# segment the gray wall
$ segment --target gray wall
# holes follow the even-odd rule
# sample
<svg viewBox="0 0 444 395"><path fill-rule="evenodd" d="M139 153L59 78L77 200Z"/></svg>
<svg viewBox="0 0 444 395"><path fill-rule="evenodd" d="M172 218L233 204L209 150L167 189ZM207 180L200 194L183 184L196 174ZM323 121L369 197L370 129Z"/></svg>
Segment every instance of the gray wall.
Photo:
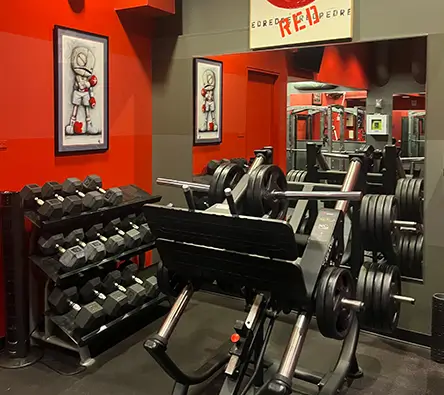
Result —
<svg viewBox="0 0 444 395"><path fill-rule="evenodd" d="M192 166L193 107L192 98L192 58L198 56L244 52L248 50L249 0L178 0L178 15L159 21L158 35L153 44L153 181L159 176L192 179ZM422 0L420 10L415 2L402 0L356 0L354 19L354 41L367 41L409 37L433 34L429 39L428 65L426 169L425 258L425 278L424 285L405 284L405 292L417 297L417 306L403 308L401 327L428 334L430 330L430 303L432 294L444 289L441 258L444 254L444 242L441 229L444 222L442 169L444 162L444 143L441 136L443 103L441 93L444 89L444 36L436 33L444 33L444 25L442 21L444 2L436 0ZM153 190L164 195L164 201L184 206L184 201L180 191L175 191L170 188L160 188L154 184ZM370 109L372 98L389 96L397 91L400 83L403 91L405 81L393 80L388 87L373 91L370 97Z"/></svg>

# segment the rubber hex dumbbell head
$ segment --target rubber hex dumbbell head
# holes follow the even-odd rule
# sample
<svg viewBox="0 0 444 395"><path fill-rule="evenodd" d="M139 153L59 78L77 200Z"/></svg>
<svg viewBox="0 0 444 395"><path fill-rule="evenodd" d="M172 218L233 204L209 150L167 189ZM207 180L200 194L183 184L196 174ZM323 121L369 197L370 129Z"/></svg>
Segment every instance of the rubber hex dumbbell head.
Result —
<svg viewBox="0 0 444 395"><path fill-rule="evenodd" d="M155 298L160 294L160 290L158 284L157 279L155 276L151 276L145 281L144 285L147 292L147 296L150 298Z"/></svg>
<svg viewBox="0 0 444 395"><path fill-rule="evenodd" d="M96 224L92 226L85 234L88 240L94 240L98 238L98 234L101 234L103 231L103 224Z"/></svg>
<svg viewBox="0 0 444 395"><path fill-rule="evenodd" d="M88 261L93 262L98 262L102 260L106 257L106 248L104 244L98 240L95 240L88 242L85 248L85 254Z"/></svg>
<svg viewBox="0 0 444 395"><path fill-rule="evenodd" d="M133 276L134 277L135 277L138 271L138 266L135 264L130 264L123 269L121 273L121 277L124 284L130 284L134 282Z"/></svg>
<svg viewBox="0 0 444 395"><path fill-rule="evenodd" d="M72 287L65 290L61 290L60 288L54 288L48 297L48 302L54 309L58 314L64 314L70 311L71 307L70 306L70 302L74 303L78 300L78 296L76 287Z"/></svg>
<svg viewBox="0 0 444 395"><path fill-rule="evenodd" d="M27 207L38 205L39 206L37 210L38 214L46 218L58 219L62 218L63 214L63 208L61 202L57 199L51 199L37 203L36 200L41 198L41 189L39 185L35 184L28 184L21 189L20 195L24 202Z"/></svg>
<svg viewBox="0 0 444 395"><path fill-rule="evenodd" d="M115 290L116 287L115 284L119 284L121 280L121 275L119 271L115 270L107 274L103 280L102 284L104 292L106 293L110 293Z"/></svg>
<svg viewBox="0 0 444 395"><path fill-rule="evenodd" d="M140 225L138 230L139 230L143 242L147 243L153 240L154 238L148 225L147 223Z"/></svg>
<svg viewBox="0 0 444 395"><path fill-rule="evenodd" d="M87 303L93 301L97 298L96 293L96 291L100 288L101 284L100 278L94 278L86 282L80 290L80 296L83 301Z"/></svg>
<svg viewBox="0 0 444 395"><path fill-rule="evenodd" d="M120 188L112 187L114 188L109 188L106 192L104 198L107 203L115 206L121 204L123 200L123 193Z"/></svg>
<svg viewBox="0 0 444 395"><path fill-rule="evenodd" d="M41 190L41 194L43 199L53 198L57 193L58 194L62 193L62 186L60 183L53 181L49 181L44 184Z"/></svg>
<svg viewBox="0 0 444 395"><path fill-rule="evenodd" d="M83 241L85 237L85 235L83 229L75 229L66 236L65 240L65 244L68 246L74 246L79 244L79 241Z"/></svg>
<svg viewBox="0 0 444 395"><path fill-rule="evenodd" d="M75 321L76 326L82 329L92 329L101 327L105 322L106 317L104 309L101 305L94 301L83 306L76 316Z"/></svg>
<svg viewBox="0 0 444 395"><path fill-rule="evenodd" d="M39 238L38 243L40 249L43 254L48 256L51 255L55 255L58 251L58 246L60 246L63 244L64 240L63 234L55 234L48 238L46 238L42 236Z"/></svg>
<svg viewBox="0 0 444 395"><path fill-rule="evenodd" d="M96 175L88 175L85 179L83 183L83 188L86 190L92 191L102 188L102 181L100 176Z"/></svg>
<svg viewBox="0 0 444 395"><path fill-rule="evenodd" d="M136 218L135 214L131 214L129 215L121 221L121 225L120 225L122 229L131 229L132 227L131 223L132 224L136 224Z"/></svg>
<svg viewBox="0 0 444 395"><path fill-rule="evenodd" d="M103 303L103 307L106 314L112 317L116 317L122 314L122 313L127 307L129 303L129 297L121 291L117 290L110 293L106 298Z"/></svg>
<svg viewBox="0 0 444 395"><path fill-rule="evenodd" d="M148 297L146 288L139 284L133 284L127 288L127 290L126 294L128 298L128 301L129 305L134 306L138 306L142 304L147 298Z"/></svg>
<svg viewBox="0 0 444 395"><path fill-rule="evenodd" d="M79 246L74 246L69 248L60 256L59 261L62 265L65 270L74 270L86 264L86 256L84 250Z"/></svg>
<svg viewBox="0 0 444 395"><path fill-rule="evenodd" d="M103 230L104 235L106 236L110 236L116 233L116 228L118 228L121 226L121 222L120 219L116 218L116 219L111 220L105 227Z"/></svg>
<svg viewBox="0 0 444 395"><path fill-rule="evenodd" d="M82 200L83 206L93 211L95 211L104 206L104 200L102 194L97 191L93 191L95 192L90 192L85 195ZM74 195L78 194L82 186L82 182L77 178L72 177L67 179L63 182L62 187L63 193L68 196L69 195Z"/></svg>

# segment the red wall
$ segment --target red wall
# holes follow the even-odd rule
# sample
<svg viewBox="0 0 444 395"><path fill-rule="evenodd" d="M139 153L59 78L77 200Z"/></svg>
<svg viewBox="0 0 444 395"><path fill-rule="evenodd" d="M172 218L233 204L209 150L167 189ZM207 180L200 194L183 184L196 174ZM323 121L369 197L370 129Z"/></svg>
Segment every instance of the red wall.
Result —
<svg viewBox="0 0 444 395"><path fill-rule="evenodd" d="M2 127L0 133L0 190L18 190L26 183L43 183L51 179L60 181L69 176L84 177L89 173L96 173L102 176L105 186L135 183L146 189L151 189L151 67L150 34L142 36L126 31L113 8L113 2L108 0L85 1L85 9L79 13L71 11L68 0L47 2L32 0L2 1L0 16L0 51L2 58L0 69L2 77ZM109 36L109 102L110 148L108 152L101 154L55 157L54 151L53 46L52 40L53 28L55 24ZM0 302L0 337L4 336L3 304ZM150 21L144 20L144 31L150 31ZM2 282L0 277L0 300ZM71 0L72 4L80 1Z"/></svg>
<svg viewBox="0 0 444 395"><path fill-rule="evenodd" d="M150 38L126 32L113 8L113 2L108 0L87 1L82 13L73 13L67 0L51 2L51 6L34 0L16 0L3 3L0 19L0 52L9 56L2 56L1 67L3 71L2 90L9 93L3 98L8 110L2 117L3 124L0 139L7 149L0 151L0 167L11 169L0 176L0 189L20 189L26 182L42 183L50 179L61 180L68 176L83 177L92 172L101 175L105 186L135 183L150 190L151 180L151 83L150 58ZM109 70L109 100L110 150L103 154L54 157L54 117L53 48L52 37L54 24L65 26L109 36L110 63Z"/></svg>
<svg viewBox="0 0 444 395"><path fill-rule="evenodd" d="M223 84L223 129L222 144L209 146L198 146L193 148L193 174L199 174L208 162L213 159L240 157L250 157L254 153L246 151L246 140L245 136L246 130L247 108L246 109L247 97L248 70L255 70L273 73L277 76L274 94L275 101L274 110L274 129L273 144L276 154L275 163L285 168L286 120L286 103L287 71L286 54L282 51L252 53L220 56L211 58L223 62L224 79Z"/></svg>
<svg viewBox="0 0 444 395"><path fill-rule="evenodd" d="M402 129L402 117L407 117L409 110L420 111L425 110L425 96L411 95L410 98L404 98L401 96L395 96L393 102L392 125L392 131L393 137L399 141L401 139Z"/></svg>

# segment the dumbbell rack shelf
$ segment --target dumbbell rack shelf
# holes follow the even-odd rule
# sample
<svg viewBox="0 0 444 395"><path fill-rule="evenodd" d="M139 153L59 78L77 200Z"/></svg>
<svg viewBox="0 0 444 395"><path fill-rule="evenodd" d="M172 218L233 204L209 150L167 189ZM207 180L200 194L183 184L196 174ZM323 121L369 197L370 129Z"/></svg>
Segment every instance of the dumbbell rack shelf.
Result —
<svg viewBox="0 0 444 395"><path fill-rule="evenodd" d="M45 331L35 330L32 335L35 340L57 346L78 353L80 358L80 365L87 367L93 365L95 361L91 356L90 349L90 345L101 336L105 336L111 329L116 328L126 323L134 317L152 312L154 320L165 314L170 303L169 298L162 293L155 298L134 309L129 311L123 315L103 325L99 328L88 333L80 333L73 327L74 316L72 312L62 315L54 315L48 310L45 314ZM66 336L59 336L54 330L54 326L60 329Z"/></svg>
<svg viewBox="0 0 444 395"><path fill-rule="evenodd" d="M120 205L103 207L96 211L87 211L72 217L68 216L55 220L40 220L39 215L33 211L27 211L24 215L38 228L44 232L55 232L61 229L66 229L85 228L96 223L105 222L120 216L125 216L135 211L140 210L143 205L157 203L161 200L161 196L149 194L135 185L127 185L119 188L123 191L123 201Z"/></svg>
<svg viewBox="0 0 444 395"><path fill-rule="evenodd" d="M73 286L91 270L103 271L107 269L108 266L115 266L115 263L137 255L140 255L155 248L155 241L130 250L127 250L117 255L110 256L101 261L92 263L84 266L78 269L67 272L60 271L61 266L57 259L53 257L45 257L37 255L32 255L28 258L38 267L39 267L54 284L59 287L65 288Z"/></svg>
<svg viewBox="0 0 444 395"><path fill-rule="evenodd" d="M35 313L31 307L31 316L35 319L33 323L38 329L33 332L32 337L36 340L78 353L80 357L80 365L89 366L94 363L91 353L90 347L94 341L100 338L108 339L118 332L110 329L120 327L121 323L125 328L130 327L129 321L136 317L137 321L146 321L138 319L144 317L150 321L157 319L167 311L164 307L168 299L163 293L154 298L116 318L110 318L108 322L97 329L89 332L80 332L74 329L74 312L61 315L54 315L48 303L48 296L50 291L54 286L63 289L79 285L91 278L103 276L106 271L115 270L117 263L137 256L139 260L139 266L143 268L145 260L145 253L155 248L155 242L151 241L140 246L106 258L98 262L90 263L72 271L63 271L57 257L51 256L42 256L36 247L38 238L43 235L61 233L66 234L76 229L87 229L96 224L101 223L105 224L117 218L122 218L134 213L141 212L143 205L157 203L161 200L161 196L153 196L133 184L120 187L123 194L123 202L117 206L108 206L95 211L88 211L75 216L68 216L55 220L41 220L36 212L32 211L25 212L25 216L33 225L30 240L30 253L29 260L45 275L44 316L44 325L38 325L38 320L42 312L37 306ZM40 294L37 288L34 293Z"/></svg>

